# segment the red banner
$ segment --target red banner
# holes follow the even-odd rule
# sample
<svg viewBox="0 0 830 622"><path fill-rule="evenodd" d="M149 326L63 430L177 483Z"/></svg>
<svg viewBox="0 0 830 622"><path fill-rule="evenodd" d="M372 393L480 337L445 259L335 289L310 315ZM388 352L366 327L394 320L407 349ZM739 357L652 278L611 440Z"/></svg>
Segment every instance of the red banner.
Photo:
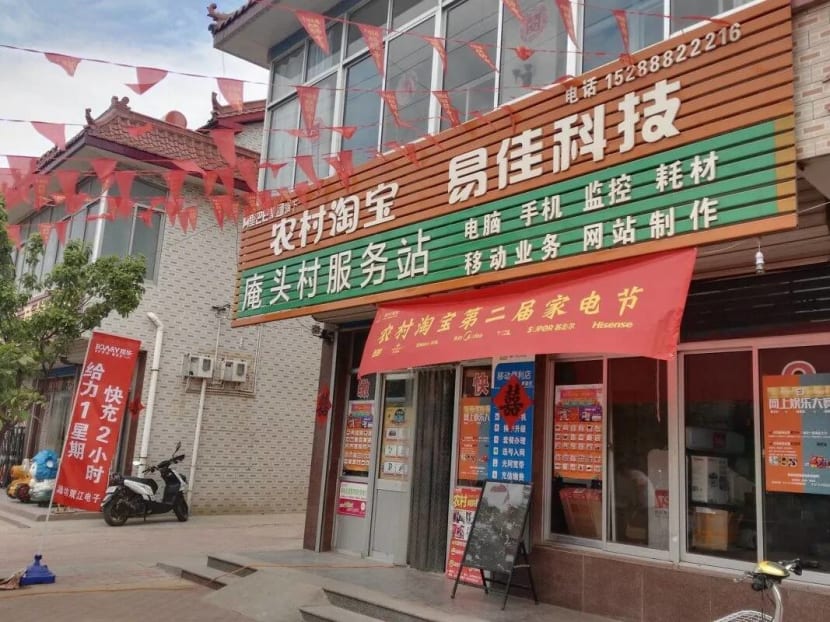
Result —
<svg viewBox="0 0 830 622"><path fill-rule="evenodd" d="M620 58L625 62L629 64L632 63L630 51L630 41L629 30L627 22L627 15L625 10L612 10L619 29L623 47L623 53Z"/></svg>
<svg viewBox="0 0 830 622"><path fill-rule="evenodd" d="M488 47L480 43L471 42L467 44L470 49L472 49L475 54L493 70L496 71L497 69L495 64L493 60L489 57Z"/></svg>
<svg viewBox="0 0 830 622"><path fill-rule="evenodd" d="M379 27L358 23L356 24L364 40L374 61L380 76L384 76L383 29Z"/></svg>
<svg viewBox="0 0 830 622"><path fill-rule="evenodd" d="M323 15L307 11L297 10L295 15L310 37L326 55L330 55L330 48L326 30L326 19Z"/></svg>
<svg viewBox="0 0 830 622"><path fill-rule="evenodd" d="M93 331L88 347L80 380L75 395L73 409L56 484L54 496L55 503L91 511L98 511L108 483L108 477L113 459L117 451L121 424L127 405L131 381L141 342L136 340Z"/></svg>
<svg viewBox="0 0 830 622"><path fill-rule="evenodd" d="M571 4L571 0L557 0L557 3L562 21L568 35L573 44L578 48L578 44L576 36L573 15Z"/></svg>
<svg viewBox="0 0 830 622"><path fill-rule="evenodd" d="M301 116L306 128L310 129L315 127L319 94L319 88L314 86L296 86L300 106Z"/></svg>
<svg viewBox="0 0 830 622"><path fill-rule="evenodd" d="M623 260L457 293L438 295L419 300L380 306L371 329L360 366L360 376L378 372L463 360L509 355L527 355L545 353L610 353L669 359L675 354L685 301L696 257L696 249L692 248Z"/></svg>

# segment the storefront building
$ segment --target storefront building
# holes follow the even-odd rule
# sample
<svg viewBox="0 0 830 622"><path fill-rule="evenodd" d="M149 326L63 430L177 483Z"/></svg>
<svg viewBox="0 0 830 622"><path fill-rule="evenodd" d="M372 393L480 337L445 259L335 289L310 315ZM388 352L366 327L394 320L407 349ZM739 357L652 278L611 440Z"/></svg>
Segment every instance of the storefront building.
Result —
<svg viewBox="0 0 830 622"><path fill-rule="evenodd" d="M454 2L386 0L324 7L326 17L251 2L212 29L217 47L272 68L268 131L262 157L274 164L260 182L291 199L243 231L234 324L241 326L311 314L325 325L305 538L307 549L336 550L453 575L478 490L485 480L532 482L529 539L540 598L550 603L626 620L712 619L743 606L757 606L757 594L729 579L761 559L803 558L807 570L787 587L788 616L830 616L830 282L827 201L830 146L824 59L830 51L830 3L769 0L758 2Z"/></svg>

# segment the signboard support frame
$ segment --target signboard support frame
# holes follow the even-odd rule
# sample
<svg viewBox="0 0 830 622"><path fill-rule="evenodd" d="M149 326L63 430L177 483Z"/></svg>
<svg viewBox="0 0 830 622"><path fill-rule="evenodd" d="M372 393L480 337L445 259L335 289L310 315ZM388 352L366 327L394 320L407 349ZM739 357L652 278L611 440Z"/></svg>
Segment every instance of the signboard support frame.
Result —
<svg viewBox="0 0 830 622"><path fill-rule="evenodd" d="M482 582L481 587L464 581L463 583L472 587L480 587L484 590L485 594L489 594L492 585L505 585L501 610L505 609L511 586L530 591L534 599L534 603L538 605L538 598L533 580L530 560L524 543L529 517L529 504L525 506L521 530L518 536L518 543L509 572L504 572L500 570L489 570L491 576L488 579L485 575L485 568L479 566ZM477 510L456 576L450 598L454 599L458 586L461 581L461 575L466 562L470 543L475 540L476 528L481 513ZM523 569L527 571L528 584L513 583L514 574L516 569ZM486 480L479 502L479 509L485 496L488 485L497 484L508 484L505 482ZM507 575L507 579L503 581L493 577L497 573ZM531 486L531 483L521 485Z"/></svg>

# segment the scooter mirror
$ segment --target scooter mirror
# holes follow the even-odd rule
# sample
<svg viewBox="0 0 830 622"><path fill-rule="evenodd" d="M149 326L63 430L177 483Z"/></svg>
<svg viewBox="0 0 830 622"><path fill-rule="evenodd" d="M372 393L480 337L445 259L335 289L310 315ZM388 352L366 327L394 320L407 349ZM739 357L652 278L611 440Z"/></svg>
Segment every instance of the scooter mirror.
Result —
<svg viewBox="0 0 830 622"><path fill-rule="evenodd" d="M181 447L181 441L178 441L173 453L174 455L178 452Z"/></svg>

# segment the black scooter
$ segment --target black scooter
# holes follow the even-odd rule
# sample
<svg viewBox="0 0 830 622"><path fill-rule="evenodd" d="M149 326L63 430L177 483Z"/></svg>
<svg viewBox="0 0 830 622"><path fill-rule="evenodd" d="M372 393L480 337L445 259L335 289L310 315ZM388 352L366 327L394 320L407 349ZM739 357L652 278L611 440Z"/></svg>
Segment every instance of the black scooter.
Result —
<svg viewBox="0 0 830 622"><path fill-rule="evenodd" d="M151 478L124 476L117 473L112 473L102 504L102 510L105 522L111 526L121 526L131 517L145 517L151 514L161 514L172 510L180 522L188 521L189 510L185 497L187 489L187 481L185 476L175 471L172 466L182 461L186 455L177 453L181 447L181 443L177 443L172 457L144 470L143 473L159 472L165 484L164 492L161 501L155 498L158 488L158 482Z"/></svg>

